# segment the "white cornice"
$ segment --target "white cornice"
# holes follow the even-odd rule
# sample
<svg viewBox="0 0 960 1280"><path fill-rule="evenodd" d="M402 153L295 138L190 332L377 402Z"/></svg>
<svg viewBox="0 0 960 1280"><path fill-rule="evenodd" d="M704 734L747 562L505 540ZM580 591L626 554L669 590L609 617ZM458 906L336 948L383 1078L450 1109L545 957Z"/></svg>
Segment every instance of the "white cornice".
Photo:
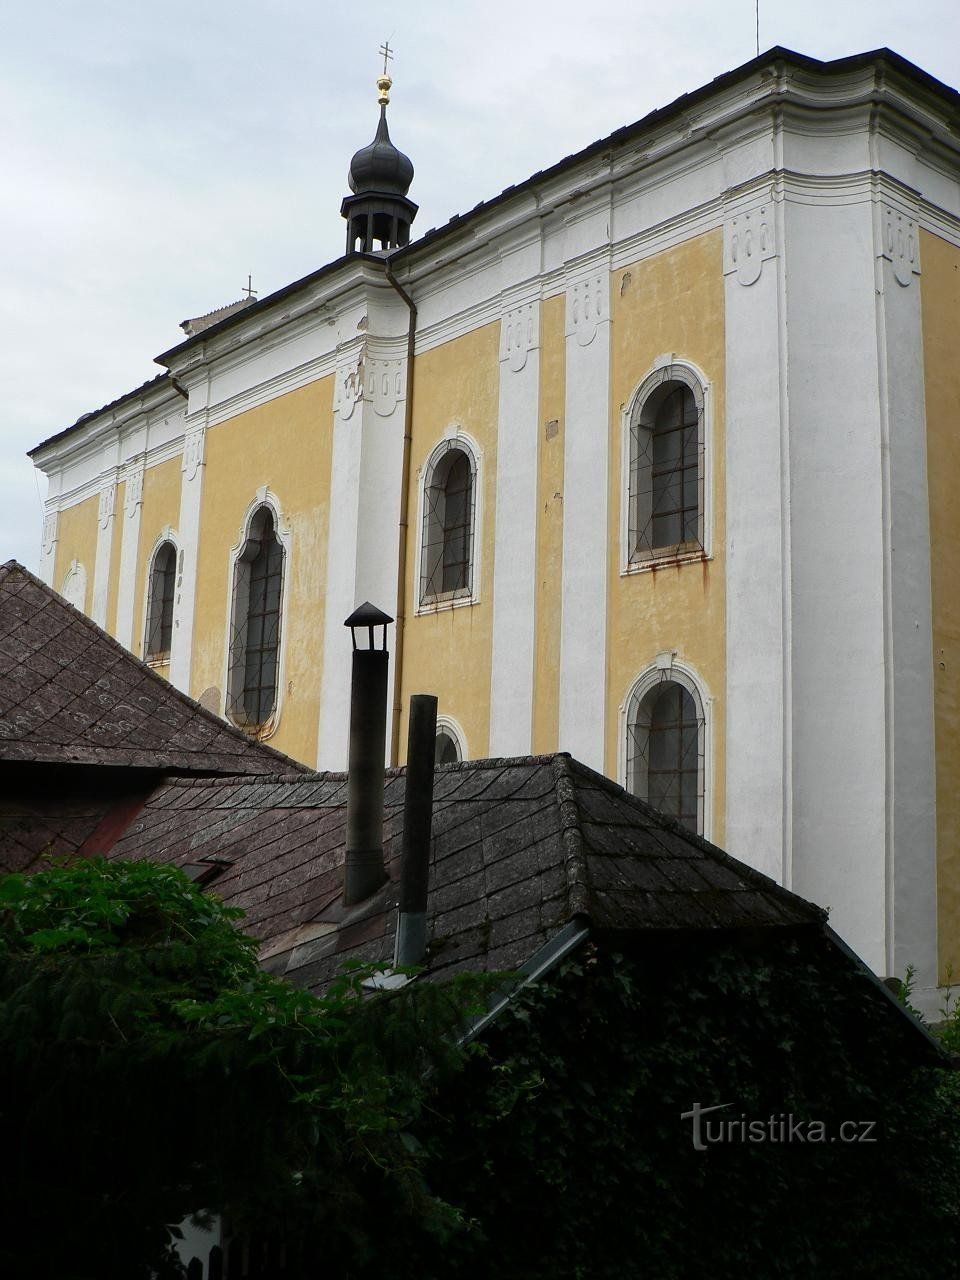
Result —
<svg viewBox="0 0 960 1280"><path fill-rule="evenodd" d="M116 407L95 415L79 425L62 439L51 443L33 458L34 464L47 475L67 465L83 461L115 443L118 432L126 433L132 426L146 424L182 411L185 406L184 398L167 382L159 387L149 389L139 396L131 397Z"/></svg>

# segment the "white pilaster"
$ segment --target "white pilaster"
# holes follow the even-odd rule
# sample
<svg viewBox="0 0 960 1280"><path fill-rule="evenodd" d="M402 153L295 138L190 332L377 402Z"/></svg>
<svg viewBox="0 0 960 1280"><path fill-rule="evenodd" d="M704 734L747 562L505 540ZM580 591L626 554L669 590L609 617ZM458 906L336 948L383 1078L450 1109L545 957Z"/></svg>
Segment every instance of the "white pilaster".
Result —
<svg viewBox="0 0 960 1280"><path fill-rule="evenodd" d="M124 501L123 505L117 604L116 637L126 648L133 650L134 634L134 602L137 568L144 474L144 459L142 455L129 464L124 475Z"/></svg>
<svg viewBox="0 0 960 1280"><path fill-rule="evenodd" d="M181 467L182 471L179 526L181 552L179 556L169 674L171 682L185 692L190 693L190 685L201 506L204 468L205 423L201 420L186 427Z"/></svg>
<svg viewBox="0 0 960 1280"><path fill-rule="evenodd" d="M790 794L785 737L789 692L788 612L785 608L789 550L784 505L789 503L787 460L784 444L787 421L786 384L786 339L782 306L782 261L777 255L779 208L767 193L729 211L724 230L725 340L726 543L725 547L726 615L726 790L725 849L779 881L789 880L789 828Z"/></svg>
<svg viewBox="0 0 960 1280"><path fill-rule="evenodd" d="M834 202L828 189L817 200L788 198L785 207L785 250L790 399L789 460L791 487L790 517L793 839L793 889L830 909L832 925L875 971L886 968L887 716L884 543L883 435L879 384L871 201ZM757 702L758 719L767 710Z"/></svg>
<svg viewBox="0 0 960 1280"><path fill-rule="evenodd" d="M566 373L563 554L561 594L561 622L559 746L592 767L603 770L606 681L607 544L609 425L609 275L606 264L571 283L566 294Z"/></svg>
<svg viewBox="0 0 960 1280"><path fill-rule="evenodd" d="M539 394L539 301L531 301L506 311L501 321L495 546L494 554L491 698L489 751L492 756L522 755L530 752L532 733L536 557L537 461Z"/></svg>
<svg viewBox="0 0 960 1280"><path fill-rule="evenodd" d="M110 575L116 499L116 473L114 472L104 483L99 492L96 554L95 559L91 613L92 620L102 627L106 625L107 597Z"/></svg>
<svg viewBox="0 0 960 1280"><path fill-rule="evenodd" d="M878 199L874 211L880 388L884 450L885 631L887 638L887 923L886 972L902 977L911 964L916 970L919 988L937 986L936 807L931 576L918 229L912 211Z"/></svg>
<svg viewBox="0 0 960 1280"><path fill-rule="evenodd" d="M48 499L46 504L42 529L41 548L38 575L43 581L49 585L55 586L53 579L57 540L58 536L58 508Z"/></svg>
<svg viewBox="0 0 960 1280"><path fill-rule="evenodd" d="M365 599L392 615L396 607L400 501L406 384L405 362L392 344L381 344L371 337L361 337L344 346L336 372L322 656L321 701L316 767L323 769L347 768L352 645L343 621ZM390 664L388 684L387 753L391 742L395 661ZM394 628L387 635L388 648L394 650Z"/></svg>

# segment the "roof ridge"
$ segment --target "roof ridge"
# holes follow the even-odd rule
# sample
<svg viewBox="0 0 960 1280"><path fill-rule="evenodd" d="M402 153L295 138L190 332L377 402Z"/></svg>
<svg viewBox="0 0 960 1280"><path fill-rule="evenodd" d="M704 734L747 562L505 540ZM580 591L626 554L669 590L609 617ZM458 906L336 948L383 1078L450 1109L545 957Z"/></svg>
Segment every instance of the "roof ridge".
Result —
<svg viewBox="0 0 960 1280"><path fill-rule="evenodd" d="M662 813L623 786L575 758L568 758L568 769L571 776L578 773L595 781L607 791L617 794L653 818L659 827L680 836L700 851L709 855L712 859L736 870L737 874L759 889L788 898L792 904L801 906L825 923L830 912L780 884L777 880L742 860L733 856L698 833L686 827L675 819Z"/></svg>
<svg viewBox="0 0 960 1280"><path fill-rule="evenodd" d="M572 767L573 761L568 753L556 753L551 757L554 770L556 795L561 822L561 836L564 858L564 870L567 881L570 916L590 916L587 866L580 820L580 813Z"/></svg>
<svg viewBox="0 0 960 1280"><path fill-rule="evenodd" d="M288 765L292 770L310 772L309 767L249 736L228 721L216 715L160 675L85 614L82 610L78 609L52 587L14 559L0 566L0 575L18 572L48 597L48 604L71 610L87 630L94 632L99 639L106 642L124 659L136 663L141 669L141 674L163 689L165 693L186 706L192 713L199 713L204 721L219 731L226 731L231 737L244 744L246 748L268 753L279 762Z"/></svg>

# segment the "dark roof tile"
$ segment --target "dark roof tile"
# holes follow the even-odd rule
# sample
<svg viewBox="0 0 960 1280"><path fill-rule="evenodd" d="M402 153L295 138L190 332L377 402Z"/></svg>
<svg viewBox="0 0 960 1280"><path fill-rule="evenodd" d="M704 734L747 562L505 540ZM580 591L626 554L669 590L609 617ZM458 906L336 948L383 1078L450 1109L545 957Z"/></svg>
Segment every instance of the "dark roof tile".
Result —
<svg viewBox="0 0 960 1280"><path fill-rule="evenodd" d="M56 764L73 763L98 764L213 774L276 774L281 771L308 772L304 767L250 739L197 704L135 658L95 624L21 566L12 561L0 567L0 653L6 677L0 682L0 760Z"/></svg>

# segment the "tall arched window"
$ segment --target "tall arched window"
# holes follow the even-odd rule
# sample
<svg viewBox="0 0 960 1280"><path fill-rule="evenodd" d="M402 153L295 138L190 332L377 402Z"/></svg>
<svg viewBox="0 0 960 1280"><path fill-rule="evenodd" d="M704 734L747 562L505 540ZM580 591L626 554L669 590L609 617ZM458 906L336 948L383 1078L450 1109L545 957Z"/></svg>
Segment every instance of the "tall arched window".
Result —
<svg viewBox="0 0 960 1280"><path fill-rule="evenodd" d="M420 574L420 600L422 604L449 601L471 596L473 592L476 475L472 456L455 439L446 442L432 457L425 476L423 499L423 520Z"/></svg>
<svg viewBox="0 0 960 1280"><path fill-rule="evenodd" d="M683 366L663 366L643 382L634 399L629 425L629 479L627 547L628 562L632 564L659 557L702 551L705 543L704 476L705 447L704 392L698 380Z"/></svg>
<svg viewBox="0 0 960 1280"><path fill-rule="evenodd" d="M255 511L248 524L246 540L235 563L227 711L234 723L248 730L257 730L269 722L277 703L280 647L281 608L284 566L284 550L277 535L273 512L265 505Z"/></svg>
<svg viewBox="0 0 960 1280"><path fill-rule="evenodd" d="M160 662L169 660L172 638L177 558L177 549L171 541L164 541L156 551L150 566L144 656L147 661Z"/></svg>
<svg viewBox="0 0 960 1280"><path fill-rule="evenodd" d="M660 811L696 833L704 834L706 777L705 756L705 719L700 695L692 681L668 678L641 678L635 687L627 706L626 781L628 789Z"/></svg>

